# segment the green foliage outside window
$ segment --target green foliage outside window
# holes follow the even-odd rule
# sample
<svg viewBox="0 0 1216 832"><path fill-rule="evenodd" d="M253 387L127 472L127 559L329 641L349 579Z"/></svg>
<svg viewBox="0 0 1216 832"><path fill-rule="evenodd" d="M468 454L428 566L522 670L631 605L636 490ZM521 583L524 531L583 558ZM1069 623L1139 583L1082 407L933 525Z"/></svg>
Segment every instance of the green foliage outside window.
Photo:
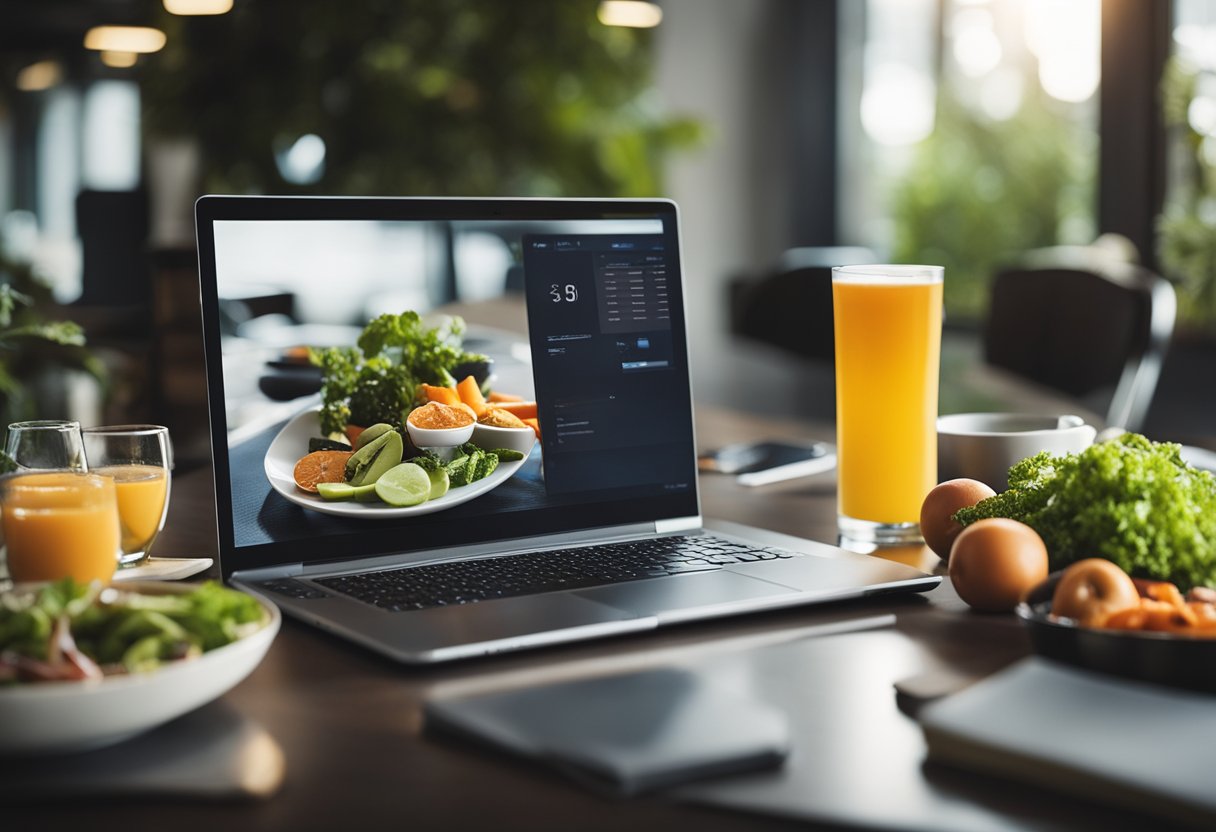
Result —
<svg viewBox="0 0 1216 832"><path fill-rule="evenodd" d="M1055 111L1043 97L1029 98L1016 115L1005 121L986 120L944 92L939 98L935 131L915 148L913 161L905 177L894 188L891 208L895 228L892 250L894 262L929 263L945 266L945 306L953 320L978 319L986 313L989 282L995 270L1028 249L1065 243L1088 243L1093 239L1094 181L1096 170L1096 136Z"/></svg>
<svg viewBox="0 0 1216 832"><path fill-rule="evenodd" d="M151 134L196 137L203 156L204 186L210 191L240 193L643 196L663 193L663 162L670 151L698 142L701 128L691 119L667 117L651 92L652 32L602 26L595 17L597 0L361 0L355 3L326 0L253 0L239 3L232 13L214 18L163 17L169 45L146 61L142 79L146 124ZM279 176L273 155L304 134L318 134L326 144L325 172L309 186L292 186Z"/></svg>
<svg viewBox="0 0 1216 832"><path fill-rule="evenodd" d="M1179 315L1182 321L1191 325L1211 328L1216 322L1216 167L1208 163L1203 152L1204 137L1188 123L1188 110L1195 97L1200 76L1197 70L1175 59L1168 64L1162 80L1162 97L1165 122L1178 139L1174 147L1181 151L1176 157L1175 167L1182 179L1172 191L1168 206L1158 221L1158 243L1161 266L1166 275L1178 281Z"/></svg>

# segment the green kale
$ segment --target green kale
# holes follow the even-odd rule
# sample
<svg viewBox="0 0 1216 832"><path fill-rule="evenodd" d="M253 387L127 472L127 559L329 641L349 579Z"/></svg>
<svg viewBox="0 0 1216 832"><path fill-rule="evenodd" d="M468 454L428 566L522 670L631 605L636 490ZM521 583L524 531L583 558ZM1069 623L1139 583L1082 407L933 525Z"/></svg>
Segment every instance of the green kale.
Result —
<svg viewBox="0 0 1216 832"><path fill-rule="evenodd" d="M358 347L310 349L310 362L321 368L323 376L321 426L324 433L343 430L347 424L366 425L382 422L400 426L414 403L415 392L420 382L449 387L454 384L451 369L462 363L485 357L464 352L460 345L465 322L456 316L437 326L427 327L415 311L406 311L398 315L383 314L369 322L358 339Z"/></svg>
<svg viewBox="0 0 1216 832"><path fill-rule="evenodd" d="M1047 545L1052 570L1090 556L1109 559L1133 576L1170 581L1183 588L1216 585L1216 476L1189 466L1180 457L1180 445L1153 442L1138 434L1125 434L1113 441L1096 444L1078 454L1054 456L1044 452L1019 462L1009 472L1009 490L955 513L954 518L964 526L988 517L1004 517L1019 520L1035 529Z"/></svg>
<svg viewBox="0 0 1216 832"><path fill-rule="evenodd" d="M434 451L428 449L423 451L420 455L405 460L417 465L429 474L445 467L443 462Z"/></svg>
<svg viewBox="0 0 1216 832"><path fill-rule="evenodd" d="M385 422L399 430L414 403L414 394L418 381L407 366L391 363L381 356L368 360L360 371L357 384L349 398L349 422L356 425L367 426Z"/></svg>

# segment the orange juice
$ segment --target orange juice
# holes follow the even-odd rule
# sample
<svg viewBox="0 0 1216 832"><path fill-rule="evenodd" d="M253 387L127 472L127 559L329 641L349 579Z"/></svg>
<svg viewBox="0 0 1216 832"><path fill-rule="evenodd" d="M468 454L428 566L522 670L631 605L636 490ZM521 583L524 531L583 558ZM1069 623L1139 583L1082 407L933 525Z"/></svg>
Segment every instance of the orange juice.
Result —
<svg viewBox="0 0 1216 832"><path fill-rule="evenodd" d="M936 425L943 286L939 267L852 267L834 270L833 289L835 332L839 511L843 530L849 519L890 527L904 527L907 537L916 537L921 502L936 483Z"/></svg>
<svg viewBox="0 0 1216 832"><path fill-rule="evenodd" d="M148 549L162 526L167 505L168 485L167 471L161 466L131 464L108 466L92 469L95 474L112 478L116 486L118 511L121 522L121 537L123 554L143 552Z"/></svg>
<svg viewBox="0 0 1216 832"><path fill-rule="evenodd" d="M115 485L111 479L88 474L55 472L27 474L7 480L4 485L2 514L9 572L14 581L53 580L69 576L82 583L97 580L108 583L116 568L119 554L120 536Z"/></svg>

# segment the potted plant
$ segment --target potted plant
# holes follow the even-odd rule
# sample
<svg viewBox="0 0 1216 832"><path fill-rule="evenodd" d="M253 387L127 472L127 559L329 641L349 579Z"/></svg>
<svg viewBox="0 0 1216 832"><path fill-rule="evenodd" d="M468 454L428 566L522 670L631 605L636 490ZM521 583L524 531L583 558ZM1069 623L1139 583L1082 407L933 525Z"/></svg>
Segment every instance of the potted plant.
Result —
<svg viewBox="0 0 1216 832"><path fill-rule="evenodd" d="M30 265L9 260L0 250L0 417L4 425L24 419L59 417L66 414L48 412L48 396L53 395L52 380L62 381L62 371L82 370L100 383L106 378L102 363L87 349L84 331L74 321L48 320L47 313L53 304L49 287L39 279Z"/></svg>

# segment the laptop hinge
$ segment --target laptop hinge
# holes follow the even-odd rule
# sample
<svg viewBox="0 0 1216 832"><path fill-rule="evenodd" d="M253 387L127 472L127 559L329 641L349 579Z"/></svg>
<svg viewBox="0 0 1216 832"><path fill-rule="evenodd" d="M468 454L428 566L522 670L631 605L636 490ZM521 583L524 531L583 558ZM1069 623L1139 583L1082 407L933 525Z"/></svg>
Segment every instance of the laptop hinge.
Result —
<svg viewBox="0 0 1216 832"><path fill-rule="evenodd" d="M299 577L304 573L303 565L299 563L294 563L261 568L236 571L230 576L230 580L257 581L272 580L294 577Z"/></svg>
<svg viewBox="0 0 1216 832"><path fill-rule="evenodd" d="M698 529L702 528L702 519L700 515L695 516L674 518L655 521L655 532L661 534Z"/></svg>

